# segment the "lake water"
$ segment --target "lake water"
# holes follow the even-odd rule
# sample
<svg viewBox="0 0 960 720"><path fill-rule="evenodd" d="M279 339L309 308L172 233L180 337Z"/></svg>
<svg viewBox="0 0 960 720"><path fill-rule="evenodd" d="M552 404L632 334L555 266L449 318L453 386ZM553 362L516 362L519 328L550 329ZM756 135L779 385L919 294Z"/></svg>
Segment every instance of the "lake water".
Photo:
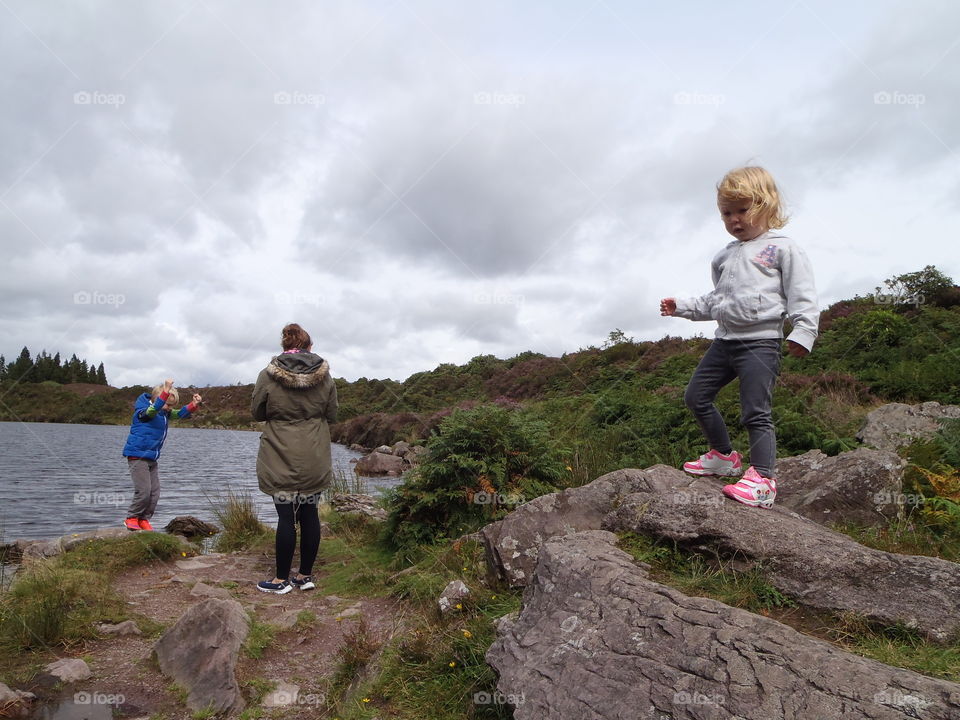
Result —
<svg viewBox="0 0 960 720"><path fill-rule="evenodd" d="M132 496L132 485L122 449L128 434L128 426L0 422L0 543L21 539L44 539L106 527L120 527ZM193 515L215 523L211 503L228 492L247 493L256 501L261 521L275 527L277 514L269 497L258 490L255 465L261 432L183 428L171 425L159 462L161 497L152 523L158 530L177 515ZM362 456L341 445L332 444L334 468L350 479L354 477L351 459ZM394 478L364 478L365 491L375 493L400 481Z"/></svg>

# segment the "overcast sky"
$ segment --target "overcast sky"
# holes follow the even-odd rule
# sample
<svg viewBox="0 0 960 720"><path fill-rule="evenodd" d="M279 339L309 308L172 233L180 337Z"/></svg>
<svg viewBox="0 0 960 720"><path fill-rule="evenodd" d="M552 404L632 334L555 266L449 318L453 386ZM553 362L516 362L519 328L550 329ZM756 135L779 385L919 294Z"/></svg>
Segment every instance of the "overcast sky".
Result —
<svg viewBox="0 0 960 720"><path fill-rule="evenodd" d="M582 2L229 2L225 0L58 3L0 0L0 241L2 247L0 351L11 361L23 346L104 362L111 385L152 384L169 375L182 385L249 383L278 348L281 325L300 321L337 377L404 377L487 352L505 358L527 349L555 355L602 343L615 327L638 339L712 332L712 325L658 317L658 298L702 294L710 289L709 259L728 241L715 207L715 184L728 169L750 163L770 168L785 193L792 219L785 231L807 249L815 270L822 307L930 263L960 279L960 3L906 1Z"/></svg>

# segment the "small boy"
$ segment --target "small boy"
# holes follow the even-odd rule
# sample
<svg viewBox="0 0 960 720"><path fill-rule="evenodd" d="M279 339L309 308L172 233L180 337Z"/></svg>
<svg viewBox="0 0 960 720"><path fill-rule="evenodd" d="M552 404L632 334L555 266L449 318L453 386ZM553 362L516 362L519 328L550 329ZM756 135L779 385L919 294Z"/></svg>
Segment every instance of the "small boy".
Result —
<svg viewBox="0 0 960 720"><path fill-rule="evenodd" d="M134 487L134 495L124 523L128 530L154 530L149 521L153 515L159 499L160 490L158 470L158 461L166 436L172 405L178 403L179 395L171 379L166 379L162 386L155 387L151 394L144 393L137 398L129 435L122 453L127 459ZM203 403L200 394L194 394L192 402L175 413L178 418L187 418Z"/></svg>
<svg viewBox="0 0 960 720"><path fill-rule="evenodd" d="M811 266L803 250L788 238L770 231L782 228L787 222L775 182L764 168L746 167L730 171L718 184L718 206L726 231L735 238L712 261L713 291L695 299L662 298L659 314L697 320L715 320L718 325L715 338L697 367L685 393L685 403L695 417L709 445L708 453L683 464L684 471L696 475L739 476L742 471L741 455L732 447L727 428L713 401L721 389L736 378L740 380L741 420L749 433L751 465L736 484L725 485L722 492L732 499L749 506L772 507L777 491L775 476L776 437L772 416L772 393L780 369L784 320L790 320L793 329L787 339L787 353L800 358L810 353L818 333L819 311Z"/></svg>

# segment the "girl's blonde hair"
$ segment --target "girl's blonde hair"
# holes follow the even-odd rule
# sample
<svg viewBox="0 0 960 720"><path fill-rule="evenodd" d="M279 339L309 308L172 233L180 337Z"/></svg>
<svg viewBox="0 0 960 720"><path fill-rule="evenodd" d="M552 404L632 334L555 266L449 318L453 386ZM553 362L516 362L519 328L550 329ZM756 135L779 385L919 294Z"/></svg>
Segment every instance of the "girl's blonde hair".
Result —
<svg viewBox="0 0 960 720"><path fill-rule="evenodd" d="M747 214L747 218L751 223L759 220L766 225L768 229L781 229L789 220L783 209L779 192L771 174L762 167L749 166L736 169L727 173L717 186L718 202L742 200L750 201L751 207Z"/></svg>
<svg viewBox="0 0 960 720"><path fill-rule="evenodd" d="M167 403L174 405L178 404L179 398L178 390L176 388L172 388L168 393ZM152 399L156 399L164 390L163 385L157 385L152 392Z"/></svg>

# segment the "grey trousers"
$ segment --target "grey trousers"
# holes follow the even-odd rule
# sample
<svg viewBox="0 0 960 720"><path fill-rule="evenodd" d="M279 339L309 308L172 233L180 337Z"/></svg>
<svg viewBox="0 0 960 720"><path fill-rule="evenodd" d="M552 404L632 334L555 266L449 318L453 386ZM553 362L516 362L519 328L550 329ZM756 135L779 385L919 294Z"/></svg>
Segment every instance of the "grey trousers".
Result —
<svg viewBox="0 0 960 720"><path fill-rule="evenodd" d="M160 484L158 470L158 465L157 461L138 458L127 458L130 472L134 487L134 495L126 517L136 517L142 519L150 519L154 514L160 495Z"/></svg>
<svg viewBox="0 0 960 720"><path fill-rule="evenodd" d="M718 391L738 377L740 381L741 421L748 431L750 443L749 454L750 462L761 476L775 478L776 438L772 415L772 396L775 383L780 370L782 341L777 339L743 340L725 340L715 339L698 365L686 389L684 401L694 415L710 447L724 454L729 454L732 448L728 430L714 403Z"/></svg>

